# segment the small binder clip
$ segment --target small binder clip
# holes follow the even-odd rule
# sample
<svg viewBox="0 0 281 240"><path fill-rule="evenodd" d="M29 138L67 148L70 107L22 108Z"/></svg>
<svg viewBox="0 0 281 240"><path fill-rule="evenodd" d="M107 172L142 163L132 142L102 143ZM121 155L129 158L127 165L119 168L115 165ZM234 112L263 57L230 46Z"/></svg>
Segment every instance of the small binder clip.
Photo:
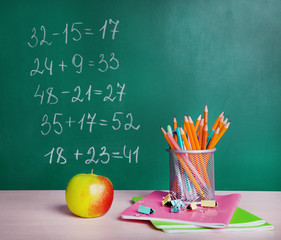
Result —
<svg viewBox="0 0 281 240"><path fill-rule="evenodd" d="M172 204L171 208L171 212L174 213L176 212L180 212L180 208L184 206L184 203L179 199L175 200L171 200L171 206Z"/></svg>
<svg viewBox="0 0 281 240"><path fill-rule="evenodd" d="M171 201L171 195L169 194L165 197L163 197L162 204L162 206L167 206L171 207L172 206Z"/></svg>
<svg viewBox="0 0 281 240"><path fill-rule="evenodd" d="M201 200L201 206L204 207L217 207L218 205L218 203L214 200Z"/></svg>
<svg viewBox="0 0 281 240"><path fill-rule="evenodd" d="M151 208L140 205L139 206L138 212L140 213L147 214L155 214L155 210L151 209Z"/></svg>
<svg viewBox="0 0 281 240"><path fill-rule="evenodd" d="M180 212L180 207L178 206L172 206L171 208L171 212L174 213Z"/></svg>
<svg viewBox="0 0 281 240"><path fill-rule="evenodd" d="M188 210L193 210L197 209L197 206L195 202L192 202L186 206L185 208L186 212Z"/></svg>
<svg viewBox="0 0 281 240"><path fill-rule="evenodd" d="M177 200L171 200L172 207L173 206L185 207L184 206L185 204L179 199L175 199Z"/></svg>

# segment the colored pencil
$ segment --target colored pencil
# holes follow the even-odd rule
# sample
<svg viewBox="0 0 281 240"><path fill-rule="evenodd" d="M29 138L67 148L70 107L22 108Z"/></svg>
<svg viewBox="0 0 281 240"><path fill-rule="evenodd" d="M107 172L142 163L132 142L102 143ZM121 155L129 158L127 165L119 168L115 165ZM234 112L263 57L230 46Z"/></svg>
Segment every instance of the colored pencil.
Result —
<svg viewBox="0 0 281 240"><path fill-rule="evenodd" d="M225 118L223 122L220 123L220 129L224 129L222 128L227 124L228 118L229 117Z"/></svg>
<svg viewBox="0 0 281 240"><path fill-rule="evenodd" d="M178 126L176 129L177 139L178 137L178 143L181 149L181 150L185 150L184 147L184 145L182 137L180 132L180 128Z"/></svg>
<svg viewBox="0 0 281 240"><path fill-rule="evenodd" d="M215 148L216 145L224 134L229 127L230 123L231 122L228 122L219 133L216 141L214 145Z"/></svg>
<svg viewBox="0 0 281 240"><path fill-rule="evenodd" d="M219 126L221 130L223 125L224 119L224 115L223 115L220 120L218 126L218 128Z"/></svg>
<svg viewBox="0 0 281 240"><path fill-rule="evenodd" d="M201 119L201 114L200 114L196 121L195 126L195 131L197 132Z"/></svg>
<svg viewBox="0 0 281 240"><path fill-rule="evenodd" d="M198 139L196 134L195 127L192 120L190 116L188 118L191 130L191 135L192 133L193 140L195 144L195 150L200 150L200 147Z"/></svg>
<svg viewBox="0 0 281 240"><path fill-rule="evenodd" d="M173 124L173 130L175 131L177 127L177 121L175 116L174 115ZM176 141L178 141L176 132L174 132L173 135Z"/></svg>
<svg viewBox="0 0 281 240"><path fill-rule="evenodd" d="M202 136L203 132L204 124L204 119L201 119L199 127L198 136L199 134L199 140L200 150L202 147L202 140L203 134Z"/></svg>
<svg viewBox="0 0 281 240"><path fill-rule="evenodd" d="M207 140L208 130L208 126L206 123L203 130L202 144L201 148L202 150L206 150Z"/></svg>
<svg viewBox="0 0 281 240"><path fill-rule="evenodd" d="M169 124L167 127L167 131L170 132L171 135L173 135L172 130L172 128Z"/></svg>
<svg viewBox="0 0 281 240"><path fill-rule="evenodd" d="M208 134L210 134L213 129L215 131L213 131L214 133L219 124L221 118L224 114L224 112L222 112L217 118L211 129L210 133Z"/></svg>
<svg viewBox="0 0 281 240"><path fill-rule="evenodd" d="M204 111L204 125L206 125L207 124L208 126L208 108L206 103Z"/></svg>
<svg viewBox="0 0 281 240"><path fill-rule="evenodd" d="M215 143L217 139L220 129L219 127L218 127L215 132L209 143L207 147L207 149L213 149L215 145Z"/></svg>
<svg viewBox="0 0 281 240"><path fill-rule="evenodd" d="M191 128L187 117L185 114L184 119L184 123L186 127L186 131L188 136L188 138L190 142L191 148L192 150L196 150L196 147L194 142L193 137L191 130Z"/></svg>
<svg viewBox="0 0 281 240"><path fill-rule="evenodd" d="M191 150L191 148L185 133L183 129L182 128L180 129L182 138L185 146L186 150Z"/></svg>

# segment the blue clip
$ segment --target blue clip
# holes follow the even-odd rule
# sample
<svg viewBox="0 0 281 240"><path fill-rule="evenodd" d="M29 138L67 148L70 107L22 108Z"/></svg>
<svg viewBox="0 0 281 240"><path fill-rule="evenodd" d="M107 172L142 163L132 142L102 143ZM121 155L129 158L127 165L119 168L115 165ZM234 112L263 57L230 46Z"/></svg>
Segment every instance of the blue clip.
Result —
<svg viewBox="0 0 281 240"><path fill-rule="evenodd" d="M155 214L155 210L151 209L151 208L140 205L139 206L138 212L140 213L147 214Z"/></svg>
<svg viewBox="0 0 281 240"><path fill-rule="evenodd" d="M177 206L173 206L175 207L171 207L171 212L174 213L180 212L180 208Z"/></svg>
<svg viewBox="0 0 281 240"><path fill-rule="evenodd" d="M171 200L171 202L172 206L176 206L183 207L186 205L179 199L175 199L177 200Z"/></svg>

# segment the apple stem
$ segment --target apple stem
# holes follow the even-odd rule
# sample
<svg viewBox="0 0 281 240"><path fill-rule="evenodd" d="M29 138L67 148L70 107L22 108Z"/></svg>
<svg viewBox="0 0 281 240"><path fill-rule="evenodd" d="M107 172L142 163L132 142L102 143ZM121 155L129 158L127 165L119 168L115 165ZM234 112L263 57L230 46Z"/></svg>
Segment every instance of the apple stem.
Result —
<svg viewBox="0 0 281 240"><path fill-rule="evenodd" d="M93 174L93 169L91 169L91 174Z"/></svg>

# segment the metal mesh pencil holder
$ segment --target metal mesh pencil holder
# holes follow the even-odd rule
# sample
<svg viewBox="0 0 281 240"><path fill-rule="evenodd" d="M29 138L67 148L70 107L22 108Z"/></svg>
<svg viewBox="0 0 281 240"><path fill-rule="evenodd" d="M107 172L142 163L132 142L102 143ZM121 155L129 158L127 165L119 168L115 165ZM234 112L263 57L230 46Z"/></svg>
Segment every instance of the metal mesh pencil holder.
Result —
<svg viewBox="0 0 281 240"><path fill-rule="evenodd" d="M176 198L186 202L191 202L195 201L198 202L202 200L215 200L214 168L214 153L217 149L203 150L195 150L191 151L177 150L166 149L169 153L170 175L170 193Z"/></svg>

